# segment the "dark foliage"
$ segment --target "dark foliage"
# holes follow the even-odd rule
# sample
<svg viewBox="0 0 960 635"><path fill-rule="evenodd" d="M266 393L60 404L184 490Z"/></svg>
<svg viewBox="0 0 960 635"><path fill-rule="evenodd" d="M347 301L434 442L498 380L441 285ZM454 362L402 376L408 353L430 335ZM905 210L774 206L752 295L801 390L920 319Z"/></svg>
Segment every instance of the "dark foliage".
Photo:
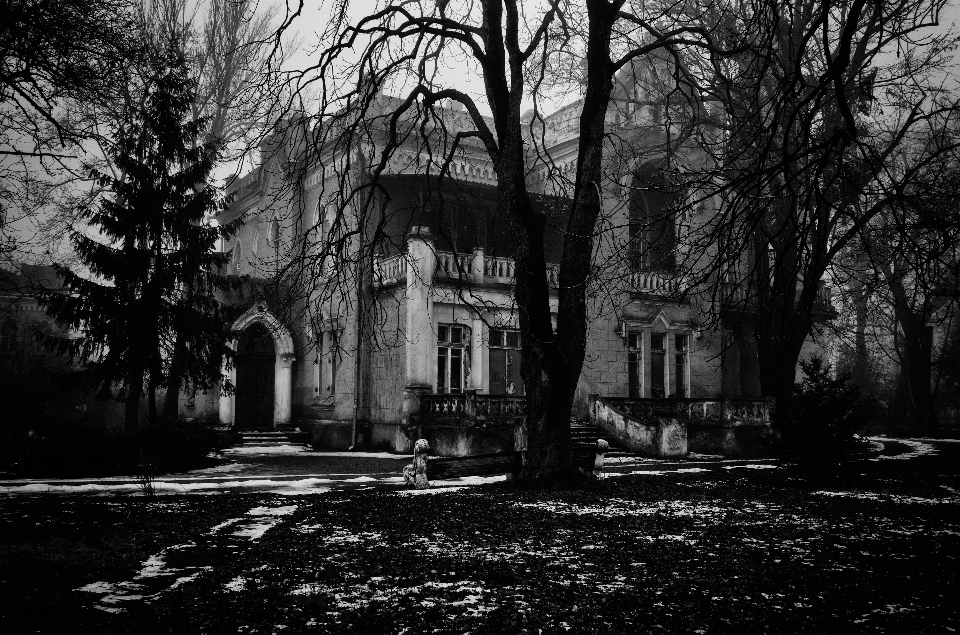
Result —
<svg viewBox="0 0 960 635"><path fill-rule="evenodd" d="M855 435L863 430L870 422L874 409L861 395L860 388L852 383L850 374L842 373L832 376L830 365L817 355L808 360L800 360L799 364L805 375L804 380L795 386L789 425L788 439L791 449L806 459L818 458L828 461L840 460L862 450L862 444Z"/></svg>
<svg viewBox="0 0 960 635"><path fill-rule="evenodd" d="M225 203L217 189L207 184L218 154L215 140L204 142L204 121L189 119L195 89L182 52L172 45L153 54L143 77L133 77L131 92L141 98L121 119L111 122L113 143L109 149L113 172L94 175L111 193L99 206L79 209L80 218L101 233L95 238L85 231L75 231L71 237L76 254L96 278L87 277L63 267L57 268L70 294L48 293L42 298L52 317L84 334L82 339L53 343L86 362L96 374L106 395L118 384L126 394L126 427L133 430L138 424L138 407L145 381L150 423L157 421L156 391L163 386L171 357L179 360L180 383L196 389L207 389L218 383L221 358L227 353L227 330L214 291L226 282L214 272L228 257L215 251L217 240L234 232L235 226L211 227L205 221Z"/></svg>
<svg viewBox="0 0 960 635"><path fill-rule="evenodd" d="M199 424L181 421L171 425L144 426L135 431L118 434L108 432L101 426L71 425L52 426L27 441L24 457L17 469L21 476L51 478L69 478L123 475L134 476L150 476L211 466L219 461L208 456L223 449L226 439L215 431Z"/></svg>

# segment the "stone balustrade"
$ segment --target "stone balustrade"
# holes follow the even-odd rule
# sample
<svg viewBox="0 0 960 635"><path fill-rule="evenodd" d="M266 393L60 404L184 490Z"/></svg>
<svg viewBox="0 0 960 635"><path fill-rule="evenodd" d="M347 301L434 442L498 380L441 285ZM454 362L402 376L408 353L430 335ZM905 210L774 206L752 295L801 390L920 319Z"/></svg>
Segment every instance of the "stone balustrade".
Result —
<svg viewBox="0 0 960 635"><path fill-rule="evenodd" d="M635 292L644 294L669 297L678 295L680 290L680 282L678 278L672 274L649 271L633 271L630 275L630 281L631 287Z"/></svg>
<svg viewBox="0 0 960 635"><path fill-rule="evenodd" d="M515 261L511 258L484 255L482 250L477 250L470 254L434 251L436 264L434 279L457 279L486 284L499 284L512 285L515 274ZM410 257L405 254L398 254L387 258L377 259L374 264L374 282L377 287L405 283ZM546 276L551 287L556 288L559 282L559 267L555 265L548 265Z"/></svg>
<svg viewBox="0 0 960 635"><path fill-rule="evenodd" d="M420 396L421 414L421 423L428 425L456 425L473 426L480 425L513 426L521 423L525 415L526 397L511 395L495 395L479 394L474 390L469 390L464 393L438 394L425 394Z"/></svg>
<svg viewBox="0 0 960 635"><path fill-rule="evenodd" d="M374 275L375 283L379 286L385 286L402 282L406 282L408 263L406 254L399 254L385 259L377 259L374 264Z"/></svg>
<svg viewBox="0 0 960 635"><path fill-rule="evenodd" d="M616 410L641 421L662 417L669 417L696 423L726 423L735 422L740 425L749 425L766 426L770 424L772 412L772 399L726 399L679 398L673 399L602 397L600 399Z"/></svg>

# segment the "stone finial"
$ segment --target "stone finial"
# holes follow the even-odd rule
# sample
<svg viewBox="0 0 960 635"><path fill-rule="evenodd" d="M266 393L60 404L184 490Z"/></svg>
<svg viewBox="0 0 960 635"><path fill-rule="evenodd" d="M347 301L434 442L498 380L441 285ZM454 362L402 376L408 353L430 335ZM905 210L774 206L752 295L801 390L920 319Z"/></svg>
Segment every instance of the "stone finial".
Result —
<svg viewBox="0 0 960 635"><path fill-rule="evenodd" d="M417 489L421 489L429 487L429 482L426 475L428 455L430 449L428 441L424 439L420 439L416 441L414 449L413 462L403 468L404 481L408 485Z"/></svg>

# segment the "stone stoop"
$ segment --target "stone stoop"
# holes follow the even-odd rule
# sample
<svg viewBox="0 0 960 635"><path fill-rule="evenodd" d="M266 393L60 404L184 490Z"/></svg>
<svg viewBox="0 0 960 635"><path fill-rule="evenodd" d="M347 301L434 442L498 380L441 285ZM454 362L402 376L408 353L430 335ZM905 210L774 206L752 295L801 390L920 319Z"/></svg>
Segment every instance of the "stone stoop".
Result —
<svg viewBox="0 0 960 635"><path fill-rule="evenodd" d="M240 445L249 446L275 446L306 443L310 440L307 434L291 430L292 431L268 431L262 432L252 431L240 433L241 440Z"/></svg>

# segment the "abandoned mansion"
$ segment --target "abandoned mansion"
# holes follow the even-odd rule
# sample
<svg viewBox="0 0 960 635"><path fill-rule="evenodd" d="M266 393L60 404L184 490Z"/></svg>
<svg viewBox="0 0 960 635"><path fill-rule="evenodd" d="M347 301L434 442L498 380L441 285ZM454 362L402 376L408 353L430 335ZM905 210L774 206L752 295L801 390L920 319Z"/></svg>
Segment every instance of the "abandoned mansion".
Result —
<svg viewBox="0 0 960 635"><path fill-rule="evenodd" d="M514 246L508 219L497 212L496 175L481 145L464 143L451 155L442 178L426 166L441 160L409 141L380 166L377 143L385 143L384 130L367 135L365 154L378 160L352 159L321 147L315 160L303 161L301 154L312 132L306 118L291 118L262 144L260 165L233 185L231 206L220 220L246 219L238 233L224 244L237 285L225 300L233 306L236 360L227 370L235 391L181 396L181 416L218 420L239 430L300 429L311 433L315 446L335 448L362 447L407 452L418 435L427 437L440 454L468 454L520 446L524 387L520 374L522 338L512 292ZM672 129L663 109L634 99L617 101L607 119L610 130L638 151L612 165L602 190L604 235L597 242L585 365L577 390L574 413L602 424L637 449L659 455L682 455L689 451L741 451L740 441L769 432L769 410L760 393L759 364L745 331L750 328L750 306L742 305L723 321L708 321L683 288L677 270L686 231L717 213L720 199L669 188L658 175ZM557 263L562 243L565 194L559 185L576 170L579 101L529 126L538 136L539 154L531 159L528 186L548 220L546 259ZM348 180L361 184L375 178L378 203L373 212L351 214L351 205L331 204ZM469 124L468 114L453 104L439 111L449 135ZM691 423L679 431L650 421L664 403ZM548 267L547 276L556 294L557 271ZM394 98L379 95L385 112ZM619 95L638 89L619 85Z"/></svg>

